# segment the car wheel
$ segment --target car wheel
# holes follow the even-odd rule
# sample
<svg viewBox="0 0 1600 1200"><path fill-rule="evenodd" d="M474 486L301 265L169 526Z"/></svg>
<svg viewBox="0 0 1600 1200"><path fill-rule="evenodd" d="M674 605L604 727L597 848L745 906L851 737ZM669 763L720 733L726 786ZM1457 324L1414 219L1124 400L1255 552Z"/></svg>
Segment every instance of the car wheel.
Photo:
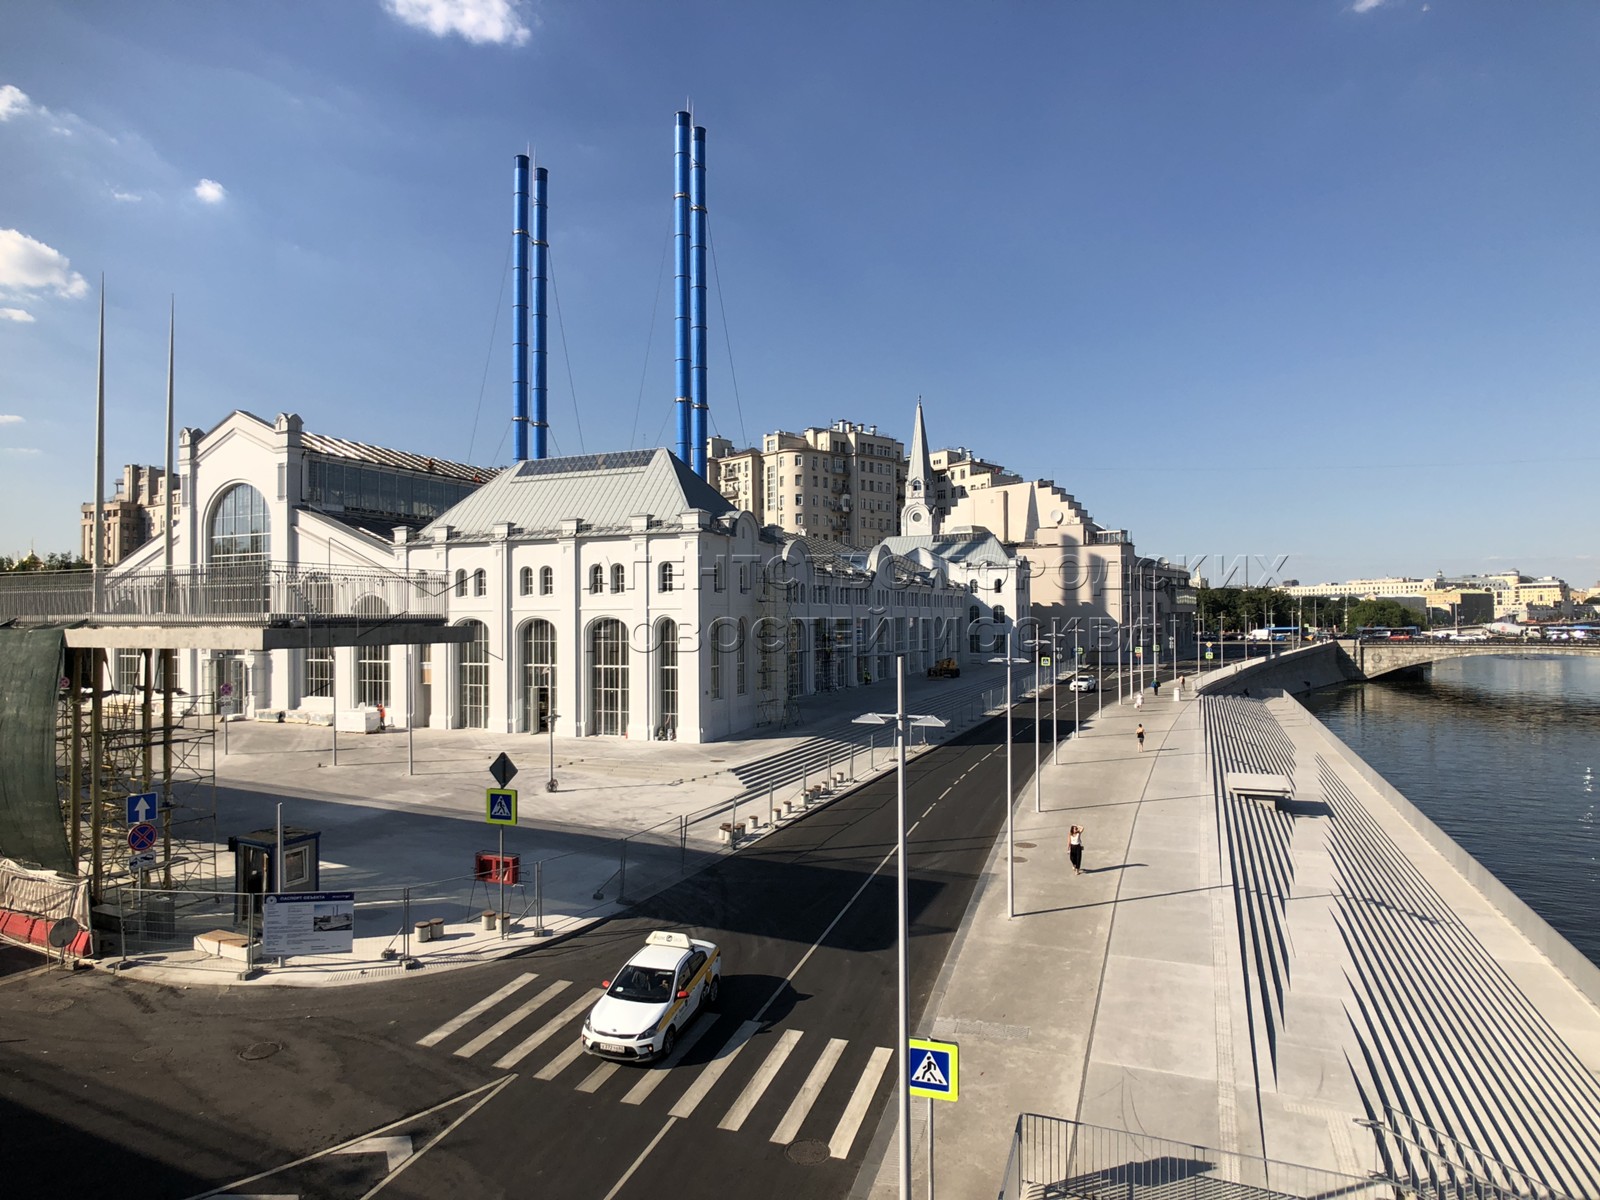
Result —
<svg viewBox="0 0 1600 1200"><path fill-rule="evenodd" d="M660 1057L662 1059L669 1057L675 1047L676 1039L676 1028L670 1026L663 1037L662 1047Z"/></svg>
<svg viewBox="0 0 1600 1200"><path fill-rule="evenodd" d="M720 986L720 976L713 975L707 987L705 995L704 1006L709 1010L715 1010L718 1006Z"/></svg>

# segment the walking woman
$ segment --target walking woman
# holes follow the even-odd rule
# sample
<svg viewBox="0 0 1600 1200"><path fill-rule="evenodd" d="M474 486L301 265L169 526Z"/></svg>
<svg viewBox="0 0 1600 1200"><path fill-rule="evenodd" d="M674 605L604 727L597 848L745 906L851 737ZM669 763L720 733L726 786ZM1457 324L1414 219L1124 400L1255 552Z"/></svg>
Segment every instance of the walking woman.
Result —
<svg viewBox="0 0 1600 1200"><path fill-rule="evenodd" d="M1145 729L1141 722L1136 729L1136 736L1140 750L1142 751L1145 740Z"/></svg>
<svg viewBox="0 0 1600 1200"><path fill-rule="evenodd" d="M1070 860L1076 875L1082 875L1082 862L1083 848L1082 839L1083 827L1074 824L1070 829L1069 840L1069 848Z"/></svg>

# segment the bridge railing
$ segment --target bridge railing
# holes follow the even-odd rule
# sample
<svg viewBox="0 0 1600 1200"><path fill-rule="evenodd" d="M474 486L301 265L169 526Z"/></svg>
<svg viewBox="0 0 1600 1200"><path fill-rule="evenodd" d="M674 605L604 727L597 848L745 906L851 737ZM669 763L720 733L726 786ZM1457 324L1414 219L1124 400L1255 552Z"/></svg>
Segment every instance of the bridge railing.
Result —
<svg viewBox="0 0 1600 1200"><path fill-rule="evenodd" d="M0 576L0 620L68 621L89 618L101 623L234 624L268 624L301 619L379 618L388 615L443 619L446 615L448 581L440 572L310 568L262 562L231 563L119 574L102 572L98 595L93 571L11 572Z"/></svg>

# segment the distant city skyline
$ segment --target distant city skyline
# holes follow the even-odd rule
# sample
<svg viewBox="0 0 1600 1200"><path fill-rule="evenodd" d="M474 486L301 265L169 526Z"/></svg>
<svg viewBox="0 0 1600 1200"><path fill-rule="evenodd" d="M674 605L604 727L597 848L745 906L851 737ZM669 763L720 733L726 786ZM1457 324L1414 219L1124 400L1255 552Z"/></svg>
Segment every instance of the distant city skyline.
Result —
<svg viewBox="0 0 1600 1200"><path fill-rule="evenodd" d="M1347 0L1137 8L1110 1L993 9L975 26L967 5L893 4L817 12L702 3L565 5L501 0L290 1L267 9L86 3L15 8L0 58L0 364L0 554L73 550L91 484L96 289L107 276L108 495L124 464L160 464L168 297L177 296L177 424L213 428L231 411L296 412L317 432L490 466L510 457L509 189L513 154L529 149L550 174L552 452L670 445L673 392L670 258L672 113L687 101L709 133L711 431L746 447L765 431L864 420L905 442L919 394L937 439L1070 491L1101 525L1131 530L1141 552L1182 562L1200 555L1288 557L1281 573L1304 580L1515 569L1587 586L1600 577L1588 499L1599 432L1598 219L1600 78L1591 68L1600 8Z"/></svg>

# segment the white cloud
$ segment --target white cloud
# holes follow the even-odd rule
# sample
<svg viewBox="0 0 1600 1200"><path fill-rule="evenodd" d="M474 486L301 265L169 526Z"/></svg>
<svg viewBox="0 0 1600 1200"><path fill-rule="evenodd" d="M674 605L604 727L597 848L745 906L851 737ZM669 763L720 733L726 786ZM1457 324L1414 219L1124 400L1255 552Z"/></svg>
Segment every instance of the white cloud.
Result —
<svg viewBox="0 0 1600 1200"><path fill-rule="evenodd" d="M4 447L0 449L0 453L18 456L39 456L42 452L40 449L23 447Z"/></svg>
<svg viewBox="0 0 1600 1200"><path fill-rule="evenodd" d="M403 23L440 37L456 35L473 44L499 44L522 45L530 39L531 32L521 13L521 0L383 0L384 8Z"/></svg>
<svg viewBox="0 0 1600 1200"><path fill-rule="evenodd" d="M9 121L13 116L26 114L33 111L34 107L28 96L14 85L7 84L0 87L0 121Z"/></svg>
<svg viewBox="0 0 1600 1200"><path fill-rule="evenodd" d="M35 319L30 313L22 309L11 307L0 307L0 320L6 320L23 323L32 323ZM0 424L6 423L8 419L5 415L0 415Z"/></svg>
<svg viewBox="0 0 1600 1200"><path fill-rule="evenodd" d="M0 295L18 296L31 294L50 293L62 298L78 298L88 294L89 286L82 276L71 270L69 260L54 249L14 229L0 229Z"/></svg>
<svg viewBox="0 0 1600 1200"><path fill-rule="evenodd" d="M114 201L136 203L142 201L144 197L140 193L127 192L113 187L110 194Z"/></svg>
<svg viewBox="0 0 1600 1200"><path fill-rule="evenodd" d="M22 416L14 414L0 414L0 425L15 424L21 423L25 420Z"/></svg>
<svg viewBox="0 0 1600 1200"><path fill-rule="evenodd" d="M1372 11L1380 7L1388 1L1386 0L1354 0L1352 7L1352 11L1359 13L1364 13Z"/></svg>
<svg viewBox="0 0 1600 1200"><path fill-rule="evenodd" d="M195 186L193 190L194 194L198 199L207 204L219 204L227 197L226 189L219 183L208 178L203 178Z"/></svg>

